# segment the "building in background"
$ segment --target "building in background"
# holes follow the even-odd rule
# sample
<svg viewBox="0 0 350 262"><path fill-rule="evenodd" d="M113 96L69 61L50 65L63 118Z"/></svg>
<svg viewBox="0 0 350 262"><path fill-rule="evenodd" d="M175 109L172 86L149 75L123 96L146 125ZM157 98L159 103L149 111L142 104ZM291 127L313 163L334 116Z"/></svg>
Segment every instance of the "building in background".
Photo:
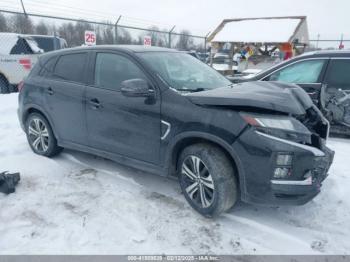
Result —
<svg viewBox="0 0 350 262"><path fill-rule="evenodd" d="M226 75L230 75L236 73L240 73L248 69L258 71L266 68L279 61L288 59L305 51L305 46L309 45L309 35L306 16L290 16L286 17L264 17L254 18L224 19L208 38L211 45L211 65L215 68L223 68L222 73ZM215 58L227 56L226 62L230 62L225 66L217 66Z"/></svg>

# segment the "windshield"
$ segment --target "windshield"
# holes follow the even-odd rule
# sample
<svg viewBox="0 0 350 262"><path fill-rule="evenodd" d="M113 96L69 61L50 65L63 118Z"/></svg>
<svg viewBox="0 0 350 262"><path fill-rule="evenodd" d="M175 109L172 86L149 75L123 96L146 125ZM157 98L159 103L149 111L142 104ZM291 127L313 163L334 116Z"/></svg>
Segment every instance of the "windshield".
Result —
<svg viewBox="0 0 350 262"><path fill-rule="evenodd" d="M171 87L180 91L199 91L213 89L230 85L230 81L210 67L199 60L187 54L172 52L144 52L146 53L138 53L152 69Z"/></svg>

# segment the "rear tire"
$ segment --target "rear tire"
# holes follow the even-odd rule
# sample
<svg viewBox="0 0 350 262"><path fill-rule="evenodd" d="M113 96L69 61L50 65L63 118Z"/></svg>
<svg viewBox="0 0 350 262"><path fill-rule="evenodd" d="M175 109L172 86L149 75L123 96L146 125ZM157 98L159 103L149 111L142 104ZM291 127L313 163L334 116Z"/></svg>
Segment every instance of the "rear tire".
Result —
<svg viewBox="0 0 350 262"><path fill-rule="evenodd" d="M8 94L9 92L9 84L7 80L1 75L0 76L0 94Z"/></svg>
<svg viewBox="0 0 350 262"><path fill-rule="evenodd" d="M57 145L57 141L52 129L45 117L38 113L31 113L28 117L25 124L25 129L27 137L28 142L30 146L34 153L44 156L48 157L52 157L58 154L62 151L62 148Z"/></svg>
<svg viewBox="0 0 350 262"><path fill-rule="evenodd" d="M211 217L216 216L232 208L237 201L238 195L238 190L235 171L230 160L220 148L207 144L202 143L190 146L184 149L181 154L178 163L178 171L180 186L185 197L189 204L197 211L205 217Z"/></svg>

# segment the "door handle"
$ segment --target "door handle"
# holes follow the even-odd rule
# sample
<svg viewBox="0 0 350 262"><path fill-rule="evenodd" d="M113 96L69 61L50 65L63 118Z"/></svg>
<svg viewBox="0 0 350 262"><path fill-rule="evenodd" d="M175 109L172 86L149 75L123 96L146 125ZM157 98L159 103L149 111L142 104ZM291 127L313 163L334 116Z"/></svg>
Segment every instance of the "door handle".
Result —
<svg viewBox="0 0 350 262"><path fill-rule="evenodd" d="M93 109L98 109L102 106L101 105L98 99L94 98L92 99L90 99L89 102Z"/></svg>
<svg viewBox="0 0 350 262"><path fill-rule="evenodd" d="M53 89L50 87L47 88L47 92L49 95L53 95L54 93Z"/></svg>

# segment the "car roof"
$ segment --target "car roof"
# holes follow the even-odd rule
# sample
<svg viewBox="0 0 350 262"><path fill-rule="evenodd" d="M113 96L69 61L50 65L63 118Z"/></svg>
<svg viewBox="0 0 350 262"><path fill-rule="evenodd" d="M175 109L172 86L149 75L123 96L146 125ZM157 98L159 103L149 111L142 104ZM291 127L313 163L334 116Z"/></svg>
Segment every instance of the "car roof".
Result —
<svg viewBox="0 0 350 262"><path fill-rule="evenodd" d="M318 51L315 51L303 53L302 55L296 57L296 58L303 57L320 57L322 56L333 57L350 56L350 50L322 50Z"/></svg>
<svg viewBox="0 0 350 262"><path fill-rule="evenodd" d="M137 45L99 45L95 46L84 46L67 48L54 51L50 52L47 53L42 55L48 57L48 56L68 54L72 52L80 51L101 50L121 51L129 53L135 53L156 52L167 52L180 53L180 51L168 48L160 47L149 46Z"/></svg>
<svg viewBox="0 0 350 262"><path fill-rule="evenodd" d="M172 49L160 47L154 47L139 45L98 45L96 46L85 46L70 48L64 50L64 51L68 52L72 50L106 50L104 49L115 50L126 51L135 53L142 52L179 52L179 51Z"/></svg>
<svg viewBox="0 0 350 262"><path fill-rule="evenodd" d="M41 35L29 34L27 35L33 37L48 38L60 38L60 37L53 35Z"/></svg>
<svg viewBox="0 0 350 262"><path fill-rule="evenodd" d="M135 53L156 52L166 52L181 53L181 51L176 50L168 48L158 47L152 47L140 45L98 45L96 46L83 46L79 47L67 48L59 50L49 52L42 55L40 56L44 59L47 59L52 56L68 54L74 52L96 50L103 50L120 51L128 53Z"/></svg>

